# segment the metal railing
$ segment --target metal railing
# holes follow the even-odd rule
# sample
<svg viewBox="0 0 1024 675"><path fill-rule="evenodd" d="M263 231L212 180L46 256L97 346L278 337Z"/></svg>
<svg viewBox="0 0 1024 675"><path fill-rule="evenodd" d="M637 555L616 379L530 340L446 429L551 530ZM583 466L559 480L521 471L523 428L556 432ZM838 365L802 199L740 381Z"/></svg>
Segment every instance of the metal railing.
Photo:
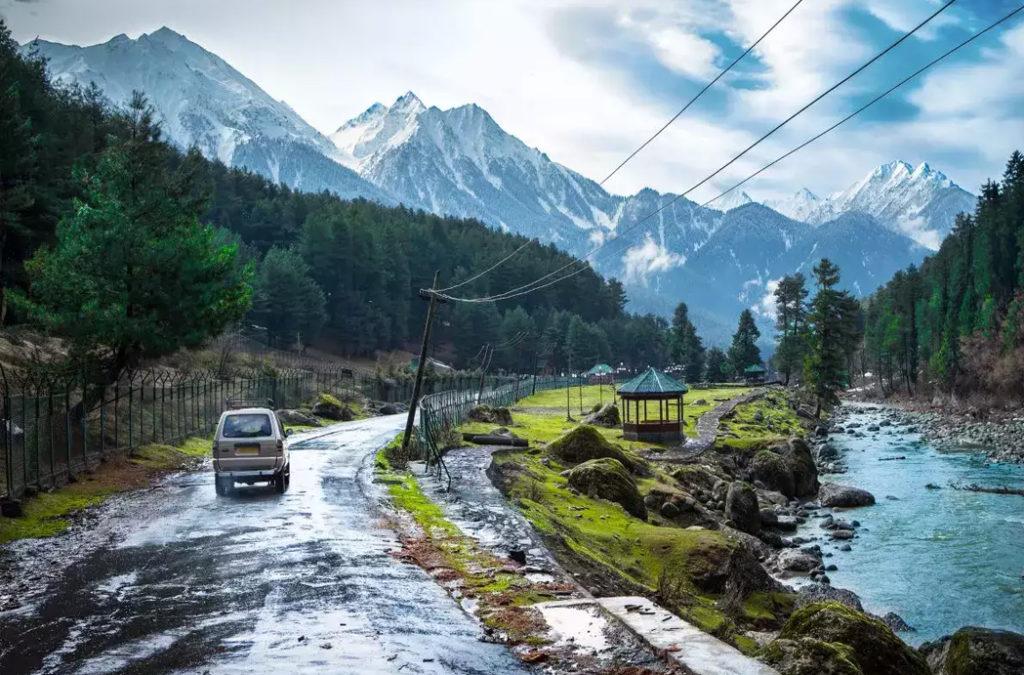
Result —
<svg viewBox="0 0 1024 675"><path fill-rule="evenodd" d="M581 381L581 377L561 376L517 376L493 377L480 386L443 391L422 397L418 405L417 435L425 451L428 470L436 471L439 480L445 475L450 487L451 477L443 458L446 439L452 430L466 421L471 410L478 406L507 407L528 396L539 391L577 386Z"/></svg>
<svg viewBox="0 0 1024 675"><path fill-rule="evenodd" d="M140 447L152 443L174 443L190 436L210 434L229 402L242 401L279 408L291 408L311 404L321 392L343 393L349 390L373 401L396 403L408 401L412 391L412 379L355 373L346 368L314 370L254 371L223 378L212 372L135 371L127 373L116 384L100 386L79 375L0 373L0 498L20 498L27 493L54 488L76 479L79 474L114 456L127 456ZM424 382L424 391L433 392L479 386L479 377L470 375L433 376Z"/></svg>

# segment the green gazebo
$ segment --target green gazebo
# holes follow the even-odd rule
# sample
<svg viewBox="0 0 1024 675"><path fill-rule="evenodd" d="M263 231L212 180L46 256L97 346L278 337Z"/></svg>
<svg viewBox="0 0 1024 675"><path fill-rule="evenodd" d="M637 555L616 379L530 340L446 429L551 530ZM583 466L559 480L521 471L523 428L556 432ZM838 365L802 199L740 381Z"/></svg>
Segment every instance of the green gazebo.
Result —
<svg viewBox="0 0 1024 675"><path fill-rule="evenodd" d="M759 364L755 364L749 366L744 369L744 377L747 382L763 382L765 378L767 371L764 367Z"/></svg>
<svg viewBox="0 0 1024 675"><path fill-rule="evenodd" d="M688 391L688 387L664 373L649 366L644 372L618 387L618 395L622 399L623 415L623 437L628 440L664 443L677 443L683 440L683 395Z"/></svg>

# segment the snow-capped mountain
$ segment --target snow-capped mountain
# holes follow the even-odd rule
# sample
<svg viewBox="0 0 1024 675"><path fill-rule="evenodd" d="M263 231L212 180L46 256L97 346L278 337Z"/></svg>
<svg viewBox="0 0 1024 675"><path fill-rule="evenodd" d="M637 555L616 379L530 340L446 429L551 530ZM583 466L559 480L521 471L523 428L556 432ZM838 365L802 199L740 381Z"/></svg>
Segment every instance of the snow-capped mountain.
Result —
<svg viewBox="0 0 1024 675"><path fill-rule="evenodd" d="M808 222L820 206L821 200L812 192L806 188L802 188L788 198L775 200L765 200L763 204L792 219Z"/></svg>
<svg viewBox="0 0 1024 675"><path fill-rule="evenodd" d="M955 184L947 177L924 162L915 167L903 161L896 161L881 166L847 189L832 196L809 215L808 222L819 223L831 220L842 214L856 211L872 215L882 223L909 236L923 246L936 250L944 237L952 230L957 213L973 211L975 197Z"/></svg>
<svg viewBox="0 0 1024 675"><path fill-rule="evenodd" d="M918 261L949 231L958 212L972 210L974 197L925 164L915 167L899 161L882 166L848 189L823 199L803 188L788 199L760 203L738 190L706 209L689 200L647 189L628 196L610 194L594 181L562 165L508 133L481 107L469 104L445 110L427 105L409 91L389 106L376 103L325 137L283 102L277 101L223 60L167 28L133 40L121 35L103 44L82 48L37 40L22 47L49 58L51 74L60 82L98 85L114 103L125 103L134 89L144 91L162 119L167 136L182 148L196 145L207 155L303 190L330 190L344 197L364 197L387 203L399 202L436 213L477 218L496 227L537 238L579 256L606 242L590 259L598 272L624 280L634 311L653 311L667 316L681 299L688 302L696 322L712 342L725 342L743 306L770 310L772 284L781 276L800 269L808 274L818 258L831 256L842 268L844 285L859 294L869 293L898 269Z"/></svg>
<svg viewBox="0 0 1024 675"><path fill-rule="evenodd" d="M56 82L86 86L94 82L114 105L126 105L135 90L144 92L157 113L167 138L182 149L196 145L205 156L232 166L245 167L270 179L300 189L312 191L329 190L347 198L364 197L389 202L387 194L335 160L335 146L286 104L276 100L220 58L167 27L133 40L122 34L102 44L85 47L64 45L37 39L22 46L26 53L35 52L47 59L50 73Z"/></svg>

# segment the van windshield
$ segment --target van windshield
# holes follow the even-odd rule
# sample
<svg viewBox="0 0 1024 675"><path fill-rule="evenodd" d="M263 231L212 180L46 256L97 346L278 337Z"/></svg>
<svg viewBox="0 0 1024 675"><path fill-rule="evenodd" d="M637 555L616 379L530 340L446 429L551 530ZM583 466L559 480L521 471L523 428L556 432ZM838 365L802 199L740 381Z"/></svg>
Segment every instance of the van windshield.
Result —
<svg viewBox="0 0 1024 675"><path fill-rule="evenodd" d="M272 436L270 417L266 414L254 413L252 414L237 414L226 417L222 434L224 438L251 438Z"/></svg>

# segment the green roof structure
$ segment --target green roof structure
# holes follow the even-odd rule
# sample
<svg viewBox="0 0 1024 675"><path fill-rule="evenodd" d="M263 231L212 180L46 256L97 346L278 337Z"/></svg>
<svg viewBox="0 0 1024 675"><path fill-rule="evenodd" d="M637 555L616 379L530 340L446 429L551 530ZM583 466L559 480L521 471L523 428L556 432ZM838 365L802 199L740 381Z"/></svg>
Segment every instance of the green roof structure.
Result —
<svg viewBox="0 0 1024 675"><path fill-rule="evenodd" d="M618 387L618 395L641 395L646 394L681 395L689 391L688 387L662 372L649 366L644 372Z"/></svg>
<svg viewBox="0 0 1024 675"><path fill-rule="evenodd" d="M614 371L610 365L603 363L599 363L584 373L585 376L605 375L612 374Z"/></svg>
<svg viewBox="0 0 1024 675"><path fill-rule="evenodd" d="M744 374L763 374L767 372L765 368L758 364L754 364L744 369Z"/></svg>

